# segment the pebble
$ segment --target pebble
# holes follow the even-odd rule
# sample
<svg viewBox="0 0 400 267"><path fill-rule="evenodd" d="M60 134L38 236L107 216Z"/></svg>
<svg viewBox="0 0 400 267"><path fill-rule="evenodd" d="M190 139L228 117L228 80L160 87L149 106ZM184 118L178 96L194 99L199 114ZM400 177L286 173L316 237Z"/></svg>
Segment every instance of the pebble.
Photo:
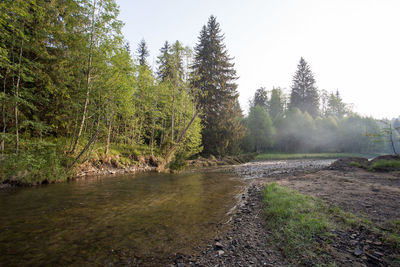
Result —
<svg viewBox="0 0 400 267"><path fill-rule="evenodd" d="M215 244L215 248L218 250L223 248L223 246L220 242L216 242Z"/></svg>
<svg viewBox="0 0 400 267"><path fill-rule="evenodd" d="M363 252L358 246L356 249L355 247L354 254L356 256L360 256L364 253Z"/></svg>

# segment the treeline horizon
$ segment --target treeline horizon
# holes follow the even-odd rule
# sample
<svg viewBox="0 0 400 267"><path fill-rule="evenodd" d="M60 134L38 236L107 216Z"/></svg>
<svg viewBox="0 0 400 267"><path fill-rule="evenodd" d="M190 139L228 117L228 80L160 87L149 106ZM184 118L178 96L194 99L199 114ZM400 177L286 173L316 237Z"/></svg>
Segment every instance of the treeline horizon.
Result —
<svg viewBox="0 0 400 267"><path fill-rule="evenodd" d="M257 89L253 97L250 101L248 118L243 119L248 131L243 145L244 151L258 152L307 152L319 153L323 152L344 153L364 153L368 154L381 153L392 153L397 154L400 150L400 118L389 120L378 120L371 117L359 115L352 110L352 105L344 102L340 95L339 90L329 92L325 90L318 90L311 67L302 57L298 64L296 72L293 77L290 95L285 94L279 86L269 91L262 87Z"/></svg>
<svg viewBox="0 0 400 267"><path fill-rule="evenodd" d="M316 138L325 135L327 141L343 134L343 129L348 129L345 122L352 116L338 94L324 96L317 91L311 71L305 60L301 59L293 84L290 98L277 88L272 90L269 97L265 89L258 90L248 117L244 116L238 100L237 77L233 60L224 43L224 36L215 17L211 16L200 32L196 46L192 49L178 41L164 43L159 52L155 69L151 68L147 60L149 53L145 39L141 41L136 48L131 48L121 32L123 24L118 18L119 11L115 0L68 0L64 1L20 0L0 2L0 42L1 118L0 122L1 180L10 179L16 175L29 177L64 176L75 164L90 160L106 161L110 158L117 158L122 165L137 162L139 155L154 155L160 158L160 164L166 167L179 168L185 164L184 160L199 154L221 156L254 151L331 151L338 144L329 141L330 146L315 146ZM372 119L360 118L358 124L363 130L348 133L354 138L365 140L358 146L341 145L355 152L382 150L365 136L361 137L360 133L368 133L379 139L379 124ZM355 123L346 122L355 129ZM348 138L346 142L351 143L353 139Z"/></svg>

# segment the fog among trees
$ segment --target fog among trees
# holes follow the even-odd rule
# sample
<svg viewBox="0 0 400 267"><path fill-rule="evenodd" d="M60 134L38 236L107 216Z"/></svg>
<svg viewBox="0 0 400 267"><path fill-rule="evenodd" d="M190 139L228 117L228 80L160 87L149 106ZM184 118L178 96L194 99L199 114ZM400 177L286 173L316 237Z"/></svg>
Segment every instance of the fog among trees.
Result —
<svg viewBox="0 0 400 267"><path fill-rule="evenodd" d="M129 44L121 33L123 22L118 19L119 10L115 0L21 1L0 1L0 39L1 119L0 124L2 172L4 178L17 169L32 168L46 176L46 166L56 166L53 175L62 175L75 164L93 160L108 160L112 157L123 163L136 162L141 154L159 157L163 165L193 157L235 155L245 152L344 152L373 153L398 151L399 119L383 122L356 114L340 95L340 88L332 90L320 90L311 66L304 58L293 59L294 64L299 60L288 95L281 87L257 89L251 103L248 116L244 116L238 100L237 77L234 60L224 42L224 32L216 17L211 15L202 28L192 36L198 35L197 43L193 49L176 40L167 40L159 51L155 67L148 62L150 54L145 39L137 44Z"/></svg>

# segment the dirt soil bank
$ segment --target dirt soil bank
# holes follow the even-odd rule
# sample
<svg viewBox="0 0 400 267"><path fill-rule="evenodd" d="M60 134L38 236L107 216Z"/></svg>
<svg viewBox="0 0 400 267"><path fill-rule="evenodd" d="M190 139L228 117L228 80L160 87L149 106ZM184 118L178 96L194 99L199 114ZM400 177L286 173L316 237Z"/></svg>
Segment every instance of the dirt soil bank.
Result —
<svg viewBox="0 0 400 267"><path fill-rule="evenodd" d="M356 168L347 168L332 170L327 167L334 161L322 160L296 160L290 161L253 162L232 167L231 171L246 179L247 191L243 194L240 206L232 217L230 230L210 241L207 247L197 255L187 256L177 256L172 266L287 266L288 264L280 250L272 240L271 233L266 224L267 219L262 213L262 189L266 183L273 182L297 190L302 193L322 199L331 205L365 218L372 220L373 226L382 229L388 220L400 220L400 172L380 173L374 173ZM371 231L371 227L355 226L346 230L333 232L334 238L328 250L324 252L328 258L338 266L399 266L400 249L387 242L381 235ZM314 266L315 262L310 262L308 266ZM317 242L325 243L324 239Z"/></svg>
<svg viewBox="0 0 400 267"><path fill-rule="evenodd" d="M135 158L135 164L130 164L122 165L119 160L119 158L111 157L100 159L96 159L88 160L76 167L75 172L76 173L75 178L97 175L109 175L116 174L133 173L140 172L157 171L158 166L160 161L157 157L151 156L139 156Z"/></svg>

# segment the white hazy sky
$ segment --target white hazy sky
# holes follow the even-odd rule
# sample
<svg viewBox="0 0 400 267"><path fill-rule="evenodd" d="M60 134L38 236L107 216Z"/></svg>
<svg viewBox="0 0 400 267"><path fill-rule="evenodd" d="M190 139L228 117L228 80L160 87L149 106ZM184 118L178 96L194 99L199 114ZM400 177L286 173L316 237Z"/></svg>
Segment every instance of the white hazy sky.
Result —
<svg viewBox="0 0 400 267"><path fill-rule="evenodd" d="M330 91L339 90L345 102L354 104L354 110L359 113L377 118L399 117L400 82L400 0L157 0L116 0L121 10L120 18L125 24L123 31L134 52L142 37L146 40L150 49L150 63L154 63L161 47L166 40L170 42L178 40L192 47L197 43L199 32L211 14L215 15L225 36L225 43L230 54L234 59L235 66L237 71L241 106L246 111L248 107L248 102L258 87L266 87L267 91L278 85L290 91L291 81L300 57L304 57L314 71L317 88Z"/></svg>

